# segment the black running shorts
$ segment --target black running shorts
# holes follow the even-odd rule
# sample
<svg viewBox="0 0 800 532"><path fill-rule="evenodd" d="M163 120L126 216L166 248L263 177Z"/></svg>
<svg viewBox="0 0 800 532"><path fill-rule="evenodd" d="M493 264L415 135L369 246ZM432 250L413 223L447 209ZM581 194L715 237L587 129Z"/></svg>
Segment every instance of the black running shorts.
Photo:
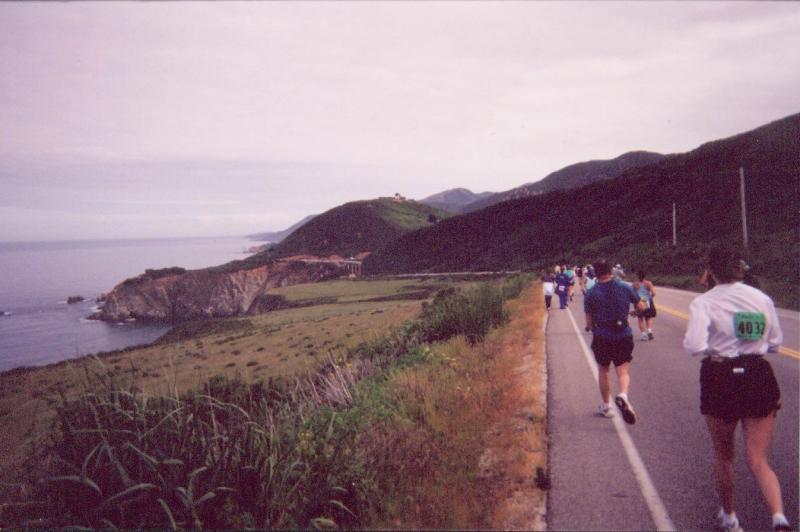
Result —
<svg viewBox="0 0 800 532"><path fill-rule="evenodd" d="M707 358L703 360L700 373L701 395L701 413L729 421L735 421L743 417L756 418L765 417L780 408L780 391L771 366L762 356L752 355L744 355L739 357L717 361Z"/></svg>
<svg viewBox="0 0 800 532"><path fill-rule="evenodd" d="M608 340L594 335L591 346L596 361L598 365L606 367L613 362L615 366L619 366L627 362L631 362L633 358L632 353L634 345L632 336L626 336L619 340Z"/></svg>

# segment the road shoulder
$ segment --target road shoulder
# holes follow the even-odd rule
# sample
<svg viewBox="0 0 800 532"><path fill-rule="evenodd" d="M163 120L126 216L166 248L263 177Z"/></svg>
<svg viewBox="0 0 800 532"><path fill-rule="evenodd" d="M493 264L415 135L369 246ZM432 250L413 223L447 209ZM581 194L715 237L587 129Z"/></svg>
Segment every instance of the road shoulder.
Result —
<svg viewBox="0 0 800 532"><path fill-rule="evenodd" d="M546 530L547 487L546 483L547 457L546 417L547 371L544 349L544 336L545 314L540 304L541 287L537 282L532 290L525 290L520 306L516 307L502 340L502 350L514 357L505 394L503 421L491 426L486 434L487 447L480 460L478 475L492 492L496 505L488 520L490 528L506 530ZM537 482L537 470L541 472Z"/></svg>

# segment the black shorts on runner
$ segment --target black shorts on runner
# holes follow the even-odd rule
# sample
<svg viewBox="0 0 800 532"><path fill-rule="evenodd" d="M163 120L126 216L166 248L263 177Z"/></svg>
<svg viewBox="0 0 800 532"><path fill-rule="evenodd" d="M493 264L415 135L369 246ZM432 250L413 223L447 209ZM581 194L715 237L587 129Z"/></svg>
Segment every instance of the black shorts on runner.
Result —
<svg viewBox="0 0 800 532"><path fill-rule="evenodd" d="M642 316L642 317L647 318L655 318L657 314L656 309L654 303L655 302L651 300L650 302L650 306L643 311Z"/></svg>
<svg viewBox="0 0 800 532"><path fill-rule="evenodd" d="M633 360L632 353L634 345L632 336L626 336L619 340L608 340L594 335L591 346L596 362L601 366L607 367L613 362L615 366L619 366L625 363Z"/></svg>
<svg viewBox="0 0 800 532"><path fill-rule="evenodd" d="M760 418L769 415L780 408L780 391L771 366L761 355L743 355L738 357L719 361L707 358L703 360L700 373L701 395L701 413L729 421L735 421L741 418Z"/></svg>

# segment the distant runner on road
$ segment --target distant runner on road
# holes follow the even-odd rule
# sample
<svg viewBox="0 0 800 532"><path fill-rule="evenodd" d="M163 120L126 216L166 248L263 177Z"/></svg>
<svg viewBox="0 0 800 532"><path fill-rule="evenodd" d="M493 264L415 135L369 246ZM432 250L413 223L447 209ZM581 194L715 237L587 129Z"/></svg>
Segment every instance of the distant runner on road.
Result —
<svg viewBox="0 0 800 532"><path fill-rule="evenodd" d="M612 270L612 274L613 278L618 280L622 280L624 279L626 275L624 270L621 264L620 265L619 263L614 266Z"/></svg>
<svg viewBox="0 0 800 532"><path fill-rule="evenodd" d="M552 297L555 293L555 278L554 274L549 272L550 271L545 271L542 280L543 291L546 310L550 309Z"/></svg>
<svg viewBox="0 0 800 532"><path fill-rule="evenodd" d="M564 309L568 307L569 288L571 285L572 281L567 274L558 267L556 267L556 275L555 280L557 293L559 297L560 309Z"/></svg>
<svg viewBox="0 0 800 532"><path fill-rule="evenodd" d="M640 340L643 341L653 340L652 324L653 320L656 316L656 309L654 304L655 290L653 283L646 278L646 274L640 270L637 274L638 280L633 283L633 287L641 298L645 305L645 310L636 312L640 333Z"/></svg>
<svg viewBox="0 0 800 532"><path fill-rule="evenodd" d="M592 265L588 265L585 267L586 273L584 278L583 295L596 283L596 277L594 268Z"/></svg>
<svg viewBox="0 0 800 532"><path fill-rule="evenodd" d="M598 378L599 388L603 403L598 408L599 413L605 417L612 417L611 400L610 363L614 362L619 388L619 392L615 398L615 402L627 424L636 423L636 415L628 399L630 380L629 370L632 359L633 344L632 331L628 324L628 315L631 303L643 311L644 305L631 286L612 278L611 268L606 261L599 261L594 264L598 282L585 294L584 309L586 317L586 330L594 333L591 347L598 365Z"/></svg>
<svg viewBox="0 0 800 532"><path fill-rule="evenodd" d="M568 292L569 302L572 302L573 298L574 286L575 282L576 272L572 269L573 267L568 265L564 265L564 272L568 277L570 282L568 288Z"/></svg>
<svg viewBox="0 0 800 532"><path fill-rule="evenodd" d="M693 300L690 306L690 319L682 346L690 354L705 354L700 371L701 407L714 447L717 489L722 505L717 517L724 530L741 530L735 510L735 481L734 477L735 433L738 422L742 422L747 463L772 514L773 530L792 530L785 516L779 480L768 463L768 455L780 402L780 391L771 366L763 357L768 352L775 352L784 340L773 302L765 293L742 282L745 274L741 253L736 249L716 248L711 251L709 261L712 289Z"/></svg>

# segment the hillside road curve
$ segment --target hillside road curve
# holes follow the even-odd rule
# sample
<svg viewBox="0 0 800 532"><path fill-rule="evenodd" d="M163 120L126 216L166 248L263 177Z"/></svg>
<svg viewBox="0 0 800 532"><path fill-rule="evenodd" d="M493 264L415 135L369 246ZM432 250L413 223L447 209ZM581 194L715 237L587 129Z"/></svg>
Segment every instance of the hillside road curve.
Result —
<svg viewBox="0 0 800 532"><path fill-rule="evenodd" d="M654 341L639 342L635 319L631 320L636 339L629 397L639 417L636 425L626 425L619 415L610 420L595 414L600 398L596 382L596 366L590 352L591 334L584 332L583 300L579 289L567 310L559 310L557 304L550 310L546 333L548 374L548 428L550 440L550 474L552 483L547 518L549 530L713 530L719 503L714 486L713 454L705 423L699 411L699 358L686 355L682 348L690 304L696 293L657 287ZM796 528L800 522L798 503L800 371L800 313L778 309L785 342L780 353L767 355L780 385L783 403L777 419L770 462L780 479L786 514ZM771 528L770 514L744 461L741 427L737 431L736 481L737 513L744 530L763 530ZM611 377L616 394L616 376Z"/></svg>

